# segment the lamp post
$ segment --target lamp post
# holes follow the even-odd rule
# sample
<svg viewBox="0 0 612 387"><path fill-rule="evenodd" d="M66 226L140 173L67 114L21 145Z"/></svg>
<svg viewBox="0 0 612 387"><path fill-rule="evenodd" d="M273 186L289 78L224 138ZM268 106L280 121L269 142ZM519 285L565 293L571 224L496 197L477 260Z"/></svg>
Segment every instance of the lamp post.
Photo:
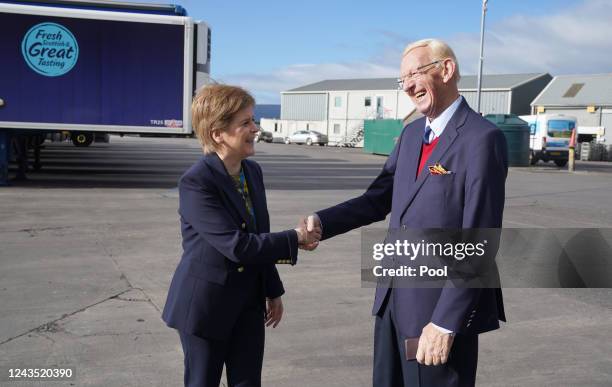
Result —
<svg viewBox="0 0 612 387"><path fill-rule="evenodd" d="M483 0L482 6L481 25L480 44L479 65L478 70L477 93L477 112L481 113L480 107L481 103L481 92L482 72L483 60L484 40L485 18L486 13L487 9L487 4L488 0Z"/></svg>

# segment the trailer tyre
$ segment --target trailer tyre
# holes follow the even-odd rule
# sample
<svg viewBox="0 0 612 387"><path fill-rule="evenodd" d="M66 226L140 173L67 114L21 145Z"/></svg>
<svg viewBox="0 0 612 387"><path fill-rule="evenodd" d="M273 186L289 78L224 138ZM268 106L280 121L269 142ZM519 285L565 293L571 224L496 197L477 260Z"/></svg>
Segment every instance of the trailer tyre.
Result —
<svg viewBox="0 0 612 387"><path fill-rule="evenodd" d="M91 133L74 133L71 135L71 139L74 145L78 147L86 147L90 145L93 141L95 136Z"/></svg>

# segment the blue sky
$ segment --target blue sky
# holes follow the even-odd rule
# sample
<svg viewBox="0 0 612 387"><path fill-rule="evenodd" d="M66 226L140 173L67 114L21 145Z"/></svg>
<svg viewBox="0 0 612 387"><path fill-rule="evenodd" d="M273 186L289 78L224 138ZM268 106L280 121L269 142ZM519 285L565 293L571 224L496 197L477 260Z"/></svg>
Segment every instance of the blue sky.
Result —
<svg viewBox="0 0 612 387"><path fill-rule="evenodd" d="M477 68L479 41L481 0L429 1L348 1L344 0L276 1L206 1L186 0L176 2L185 7L191 16L208 22L212 29L212 77L220 82L242 85L253 92L259 103L279 103L281 91L326 79L389 77L397 76L401 51L408 42L427 37L437 37L449 42L456 52L463 74L474 74ZM552 74L612 72L612 22L612 1L604 0L490 0L488 5L484 73L548 72Z"/></svg>

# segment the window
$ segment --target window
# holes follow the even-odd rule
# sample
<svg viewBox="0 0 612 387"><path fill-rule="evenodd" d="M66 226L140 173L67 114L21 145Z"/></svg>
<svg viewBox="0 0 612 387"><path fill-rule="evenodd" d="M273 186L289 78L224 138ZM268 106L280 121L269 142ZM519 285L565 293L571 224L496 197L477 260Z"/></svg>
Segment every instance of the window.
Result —
<svg viewBox="0 0 612 387"><path fill-rule="evenodd" d="M342 105L342 97L340 96L336 96L334 99L334 107L341 107Z"/></svg>
<svg viewBox="0 0 612 387"><path fill-rule="evenodd" d="M340 132L340 124L334 124L333 127L333 133L335 134L339 134Z"/></svg>
<svg viewBox="0 0 612 387"><path fill-rule="evenodd" d="M366 107L370 107L371 105L371 97L365 97L365 99L364 106Z"/></svg>
<svg viewBox="0 0 612 387"><path fill-rule="evenodd" d="M558 138L570 138L573 130L575 126L574 122L566 120L550 120L548 123L548 136Z"/></svg>
<svg viewBox="0 0 612 387"><path fill-rule="evenodd" d="M382 96L378 96L376 99L376 117L377 119L381 119L384 117L384 113L383 98Z"/></svg>

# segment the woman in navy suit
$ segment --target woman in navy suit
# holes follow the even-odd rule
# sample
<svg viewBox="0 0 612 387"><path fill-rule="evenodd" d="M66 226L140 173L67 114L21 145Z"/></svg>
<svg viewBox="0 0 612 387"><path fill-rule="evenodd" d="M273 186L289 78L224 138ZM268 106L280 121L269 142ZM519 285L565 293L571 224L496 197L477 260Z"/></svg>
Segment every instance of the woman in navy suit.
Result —
<svg viewBox="0 0 612 387"><path fill-rule="evenodd" d="M284 291L275 263L297 263L298 246L312 246L320 237L320 228L309 234L301 222L295 229L271 233L261 167L256 162L246 159L255 153L254 139L258 129L253 120L254 99L249 93L238 87L223 85L211 85L202 89L195 97L192 106L192 124L204 151L204 156L181 177L179 183L179 211L184 252L172 280L162 317L167 325L178 330L185 357L184 381L186 386L219 386L224 364L229 386L260 386L264 347L264 325L276 327L282 318L283 306L281 298Z"/></svg>

